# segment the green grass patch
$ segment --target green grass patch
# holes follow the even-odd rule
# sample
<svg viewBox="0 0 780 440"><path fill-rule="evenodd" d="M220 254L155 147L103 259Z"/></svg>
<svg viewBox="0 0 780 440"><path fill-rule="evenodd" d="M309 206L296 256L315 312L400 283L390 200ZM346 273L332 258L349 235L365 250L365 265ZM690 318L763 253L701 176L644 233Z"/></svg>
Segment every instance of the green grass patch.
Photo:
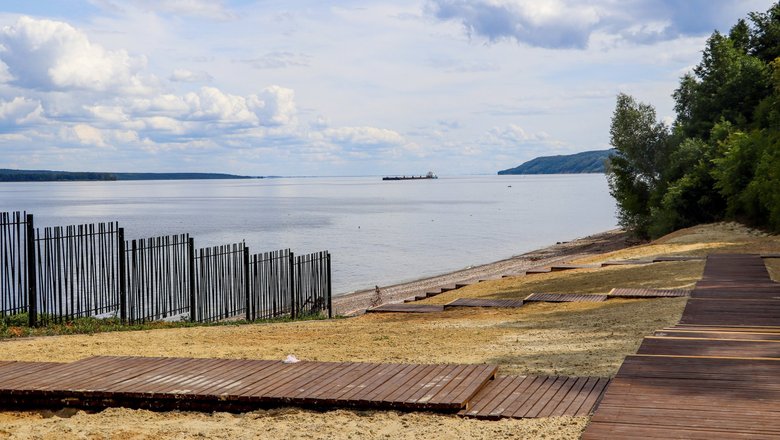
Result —
<svg viewBox="0 0 780 440"><path fill-rule="evenodd" d="M197 327L236 326L240 325L318 320L327 319L326 315L320 314L314 314L306 315L293 319L285 317L252 321L240 320L235 320L211 322L199 322L179 321L175 322L157 321L152 321L141 323L123 324L119 318L98 319L93 317L80 317L58 322L50 317L39 315L39 321L47 323L36 327L28 327L28 315L23 313L0 317L0 339L47 336L83 334L92 334L104 332L148 330Z"/></svg>

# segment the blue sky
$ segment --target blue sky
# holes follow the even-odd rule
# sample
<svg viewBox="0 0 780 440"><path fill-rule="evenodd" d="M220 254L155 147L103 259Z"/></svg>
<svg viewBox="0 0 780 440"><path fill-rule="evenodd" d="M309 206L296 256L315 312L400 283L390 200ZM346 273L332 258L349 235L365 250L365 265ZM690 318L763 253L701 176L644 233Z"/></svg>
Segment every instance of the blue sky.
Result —
<svg viewBox="0 0 780 440"><path fill-rule="evenodd" d="M528 0L312 1L106 0L0 1L0 168L118 171L209 171L259 175L354 175L437 172L442 175L492 173L538 156L608 148L608 129L616 94L623 91L656 106L660 118L673 118L671 94L681 76L698 62L705 39L715 28L724 32L748 11L766 11L773 1Z"/></svg>

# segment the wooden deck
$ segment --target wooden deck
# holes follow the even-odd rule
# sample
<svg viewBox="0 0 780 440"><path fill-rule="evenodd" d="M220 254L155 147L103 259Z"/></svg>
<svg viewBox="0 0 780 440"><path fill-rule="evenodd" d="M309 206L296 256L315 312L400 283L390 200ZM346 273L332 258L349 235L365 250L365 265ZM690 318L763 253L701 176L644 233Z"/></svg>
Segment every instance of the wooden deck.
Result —
<svg viewBox="0 0 780 440"><path fill-rule="evenodd" d="M472 401L469 409L462 410L458 415L483 419L518 418L530 418L560 416L586 416L591 414L601 398L609 380L605 378L585 377L510 376L504 376L490 382Z"/></svg>
<svg viewBox="0 0 780 440"><path fill-rule="evenodd" d="M399 304L386 304L372 308L366 310L366 313L429 313L444 312L444 306L442 305L425 304L405 303Z"/></svg>
<svg viewBox="0 0 780 440"><path fill-rule="evenodd" d="M675 297L683 297L690 296L691 292L690 290L678 289L655 289L633 288L613 288L608 295L610 297L633 298L652 298Z"/></svg>
<svg viewBox="0 0 780 440"><path fill-rule="evenodd" d="M702 261L706 259L705 257L697 256L657 256L652 259L652 263L665 262L675 262L696 261Z"/></svg>
<svg viewBox="0 0 780 440"><path fill-rule="evenodd" d="M457 307L481 307L504 308L516 308L520 307L524 304L524 300L502 299L485 299L463 298L459 298L445 305L445 309Z"/></svg>
<svg viewBox="0 0 780 440"><path fill-rule="evenodd" d="M642 265L651 264L654 262L651 260L632 260L610 260L602 262L601 265L603 267L611 266L628 265Z"/></svg>
<svg viewBox="0 0 780 440"><path fill-rule="evenodd" d="M562 264L558 265L554 265L550 266L550 270L554 272L557 271L561 271L581 269L591 269L600 268L602 264L585 264L581 265L567 264Z"/></svg>
<svg viewBox="0 0 780 440"><path fill-rule="evenodd" d="M567 302L602 302L608 299L607 295L574 294L563 294L541 293L533 293L524 299L525 302L550 302L554 303Z"/></svg>
<svg viewBox="0 0 780 440"><path fill-rule="evenodd" d="M771 281L760 257L756 255L712 255L707 261L703 277L692 293L679 324L656 332L656 336L644 338L638 355L628 356L610 384L582 439L684 438L714 440L719 439L780 439L780 307L780 299L772 298L778 286Z"/></svg>
<svg viewBox="0 0 780 440"><path fill-rule="evenodd" d="M7 405L56 407L71 406L94 408L117 406L157 409L206 409L210 411L233 411L285 405L310 406L319 408L348 407L387 409L456 411L466 408L468 402L495 374L497 367L493 365L446 365L304 362L288 364L279 361L212 359L122 357L94 357L66 364L8 362L0 364L0 400Z"/></svg>

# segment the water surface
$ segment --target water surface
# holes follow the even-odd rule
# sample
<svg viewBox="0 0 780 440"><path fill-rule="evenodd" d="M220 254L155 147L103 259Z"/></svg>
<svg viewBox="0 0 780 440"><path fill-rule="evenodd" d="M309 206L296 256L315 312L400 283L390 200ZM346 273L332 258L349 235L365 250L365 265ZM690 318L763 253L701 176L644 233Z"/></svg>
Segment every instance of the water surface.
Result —
<svg viewBox="0 0 780 440"><path fill-rule="evenodd" d="M34 214L37 227L119 220L129 239L188 232L195 238L196 248L245 240L251 251L256 252L291 247L297 254L330 249L333 261L334 292L339 293L410 280L509 257L538 248L616 227L615 202L609 195L605 175L579 175L442 177L437 180L383 182L377 177L336 178L298 178L242 180L0 183L0 211L25 210Z"/></svg>

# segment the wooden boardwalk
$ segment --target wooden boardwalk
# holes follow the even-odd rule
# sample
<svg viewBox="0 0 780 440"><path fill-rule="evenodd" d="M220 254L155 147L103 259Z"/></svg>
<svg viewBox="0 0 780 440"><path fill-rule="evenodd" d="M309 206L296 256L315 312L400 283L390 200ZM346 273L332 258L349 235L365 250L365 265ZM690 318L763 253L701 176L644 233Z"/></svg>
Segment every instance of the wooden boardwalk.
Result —
<svg viewBox="0 0 780 440"><path fill-rule="evenodd" d="M398 304L386 304L371 308L366 310L366 313L429 313L444 312L444 305L426 304L404 303Z"/></svg>
<svg viewBox="0 0 780 440"><path fill-rule="evenodd" d="M517 308L523 306L524 302L523 300L504 299L485 299L463 298L459 298L445 305L445 309L457 307L482 307L505 308Z"/></svg>
<svg viewBox="0 0 780 440"><path fill-rule="evenodd" d="M586 416L591 414L601 398L609 380L605 378L585 377L510 376L504 376L490 382L472 401L469 408L461 411L458 415L483 419L518 418L531 418L561 416Z"/></svg>
<svg viewBox="0 0 780 440"><path fill-rule="evenodd" d="M656 336L645 338L636 355L627 357L616 376L612 380L582 439L684 438L714 440L719 439L780 439L780 307L778 285L772 282L760 257L756 255L713 255L707 261L703 277L692 293L679 324L656 332Z"/></svg>
<svg viewBox="0 0 780 440"><path fill-rule="evenodd" d="M608 295L611 299L612 297L631 298L652 298L675 297L683 297L690 296L691 292L690 290L678 289L656 289L634 288L615 288L610 291Z"/></svg>
<svg viewBox="0 0 780 440"><path fill-rule="evenodd" d="M567 302L602 302L608 299L608 295L575 294L564 294L542 293L533 293L524 299L525 302L550 302L554 303Z"/></svg>
<svg viewBox="0 0 780 440"><path fill-rule="evenodd" d="M319 408L340 407L417 410L457 411L466 408L468 401L495 376L497 367L493 365L447 365L303 362L288 364L279 361L211 359L126 357L94 357L66 364L10 362L0 363L0 401L7 405L56 407L71 406L100 408L114 406L157 409L206 409L210 411L237 411L284 405L311 406Z"/></svg>

